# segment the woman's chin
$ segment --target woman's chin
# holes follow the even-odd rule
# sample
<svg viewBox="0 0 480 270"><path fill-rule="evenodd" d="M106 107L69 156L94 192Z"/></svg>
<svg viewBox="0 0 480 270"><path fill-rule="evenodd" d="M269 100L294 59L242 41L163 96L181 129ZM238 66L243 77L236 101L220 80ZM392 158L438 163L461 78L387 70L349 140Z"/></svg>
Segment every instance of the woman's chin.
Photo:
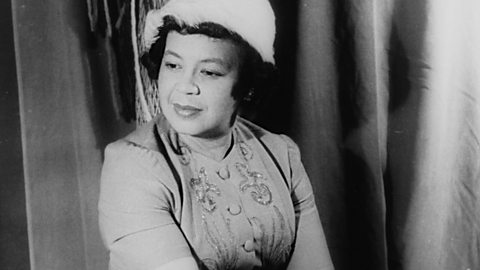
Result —
<svg viewBox="0 0 480 270"><path fill-rule="evenodd" d="M168 121L173 129L178 133L183 135L187 135L195 137L208 138L213 138L220 137L224 134L228 133L228 128L220 128L216 125L212 123L206 122L204 118L201 113L184 114L180 114L173 110L165 114L165 116Z"/></svg>
<svg viewBox="0 0 480 270"><path fill-rule="evenodd" d="M190 126L176 125L177 126L173 125L172 126L176 132L183 135L187 135L195 137L197 137L201 136L202 132L202 131L194 127Z"/></svg>
<svg viewBox="0 0 480 270"><path fill-rule="evenodd" d="M229 132L227 131L229 130L221 131L217 128L208 128L204 126L200 123L196 123L193 121L189 122L183 122L169 123L175 131L180 134L199 138L208 139L213 139L221 137Z"/></svg>
<svg viewBox="0 0 480 270"><path fill-rule="evenodd" d="M186 134L194 134L200 131L199 123L201 119L199 114L187 113L183 114L173 110L169 111L164 114L166 118L175 131L179 133Z"/></svg>
<svg viewBox="0 0 480 270"><path fill-rule="evenodd" d="M183 135L187 135L197 137L201 137L203 133L208 133L208 130L200 123L199 119L187 119L181 118L175 117L177 118L171 119L167 118L172 128L178 133Z"/></svg>

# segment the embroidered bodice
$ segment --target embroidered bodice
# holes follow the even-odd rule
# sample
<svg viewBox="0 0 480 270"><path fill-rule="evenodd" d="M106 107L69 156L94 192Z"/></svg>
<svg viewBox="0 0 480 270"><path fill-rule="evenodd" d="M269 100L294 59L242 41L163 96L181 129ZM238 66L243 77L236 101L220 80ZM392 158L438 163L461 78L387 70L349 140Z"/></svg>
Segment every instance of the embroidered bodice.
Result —
<svg viewBox="0 0 480 270"><path fill-rule="evenodd" d="M282 174L273 174L266 169L259 154L254 151L255 147L248 144L237 128L234 128L233 139L233 145L228 154L223 160L218 162L200 153L193 151L172 132L169 137L178 156L181 166L182 178L186 179L188 192L184 194L190 198L186 200L192 202L191 211L185 214L182 220L189 220L194 226L180 224L202 264L209 269L250 269L254 266L273 267L280 269L288 260L294 238L294 222L293 207L290 202L284 205L279 192L287 192L288 188L283 179L277 179Z"/></svg>
<svg viewBox="0 0 480 270"><path fill-rule="evenodd" d="M298 148L288 137L270 133L243 119L237 119L232 131L233 145L223 160L217 161L191 149L165 122L160 119L145 126L126 137L111 144L105 149L105 160L102 171L101 188L99 203L99 221L102 236L110 256L109 266L111 270L155 269L164 264L185 257L193 257L201 268L210 270L221 269L333 269L324 237L309 180L301 163Z"/></svg>

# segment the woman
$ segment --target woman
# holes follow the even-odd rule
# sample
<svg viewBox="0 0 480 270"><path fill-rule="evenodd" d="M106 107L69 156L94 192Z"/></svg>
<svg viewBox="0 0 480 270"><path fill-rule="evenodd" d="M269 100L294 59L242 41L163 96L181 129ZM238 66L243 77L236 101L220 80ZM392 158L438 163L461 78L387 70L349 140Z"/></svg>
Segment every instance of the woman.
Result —
<svg viewBox="0 0 480 270"><path fill-rule="evenodd" d="M333 269L327 248L310 183L301 163L297 146L286 136L273 134L238 116L238 112L243 103L252 99L252 89L263 88L273 67L274 15L268 0L172 0L159 10L151 11L147 16L144 36L148 52L141 58L152 80L156 81L160 97L161 116L122 139L107 146L101 182L101 192L99 204L101 232L110 254L110 269Z"/></svg>

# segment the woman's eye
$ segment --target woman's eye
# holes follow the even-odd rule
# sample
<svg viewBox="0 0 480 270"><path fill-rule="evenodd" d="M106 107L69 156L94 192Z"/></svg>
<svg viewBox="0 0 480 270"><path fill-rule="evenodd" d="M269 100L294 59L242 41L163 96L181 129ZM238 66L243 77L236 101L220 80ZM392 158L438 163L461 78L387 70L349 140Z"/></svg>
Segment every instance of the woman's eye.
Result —
<svg viewBox="0 0 480 270"><path fill-rule="evenodd" d="M220 77L224 75L220 72L211 70L202 70L202 73L207 76L210 77Z"/></svg>
<svg viewBox="0 0 480 270"><path fill-rule="evenodd" d="M179 69L180 67L180 65L173 63L169 62L165 62L164 65L166 67L169 69L176 70L174 69Z"/></svg>

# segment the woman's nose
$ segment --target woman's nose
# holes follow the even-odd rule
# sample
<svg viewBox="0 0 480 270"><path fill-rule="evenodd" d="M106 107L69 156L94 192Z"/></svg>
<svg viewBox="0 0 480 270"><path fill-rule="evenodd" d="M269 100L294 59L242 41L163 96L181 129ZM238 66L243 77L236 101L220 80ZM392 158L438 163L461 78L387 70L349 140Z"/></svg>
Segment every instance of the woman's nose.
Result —
<svg viewBox="0 0 480 270"><path fill-rule="evenodd" d="M192 95L196 95L200 94L200 90L198 86L196 84L190 83L179 83L177 86L177 90L185 94Z"/></svg>
<svg viewBox="0 0 480 270"><path fill-rule="evenodd" d="M189 78L183 78L183 80L179 82L178 82L176 87L179 92L190 95L196 95L200 94L200 89L193 79L189 76L185 76Z"/></svg>

